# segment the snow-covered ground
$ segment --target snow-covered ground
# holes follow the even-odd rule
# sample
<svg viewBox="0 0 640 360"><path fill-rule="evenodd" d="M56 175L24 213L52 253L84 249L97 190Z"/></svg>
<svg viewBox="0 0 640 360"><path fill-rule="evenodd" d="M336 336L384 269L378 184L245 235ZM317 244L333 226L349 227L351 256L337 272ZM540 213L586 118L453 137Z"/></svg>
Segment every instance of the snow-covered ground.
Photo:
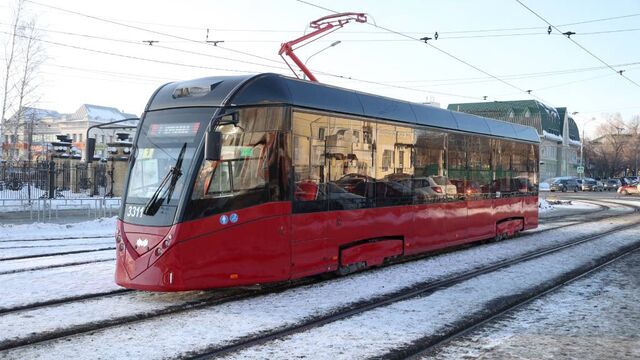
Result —
<svg viewBox="0 0 640 360"><path fill-rule="evenodd" d="M34 239L57 238L68 238L90 236L112 236L115 232L115 226L116 216L109 218L103 218L91 221L73 224L61 224L39 223L18 225L6 224L0 225L0 240L15 240Z"/></svg>
<svg viewBox="0 0 640 360"><path fill-rule="evenodd" d="M184 355L189 351L224 345L244 337L298 323L306 319L328 313L360 301L504 260L547 246L565 243L574 238L619 227L638 218L634 217L589 223L453 252L408 263L391 266L317 284L295 288L282 292L154 318L99 330L77 336L0 352L0 358L60 358L77 357L82 354L92 358L163 358ZM251 358L289 358L300 355L310 358L360 358L372 355L380 355L434 332L441 331L461 317L480 311L497 298L544 281L567 269L591 261L600 254L637 240L635 229L604 238L538 261L516 266L439 291L427 296L398 303L297 335L235 356ZM0 344L27 338L34 333L40 334L75 326L81 326L145 314L217 295L220 291L167 294L134 292L0 315ZM34 258L30 263L12 259L5 264L0 260L0 280L4 289L12 289L0 296L0 309L21 306L73 296L118 290L113 281L113 263L108 261L38 270L9 273L12 265L22 270L34 267L103 259L113 256L112 250L69 255ZM26 237L30 239L69 236L111 236L114 228L113 218L105 221L79 224L73 226L39 225L33 228L18 226L8 227L1 234L6 239L0 245L35 244L32 249L62 249L64 244L55 239L49 248L41 241L13 242ZM112 244L112 239L69 239L69 246L102 246L101 242Z"/></svg>
<svg viewBox="0 0 640 360"><path fill-rule="evenodd" d="M640 359L640 334L638 330L640 322L640 282L640 253L636 252L621 261L543 297L520 309L478 329L472 333L448 344L432 354L425 355L424 359L469 359L474 358L530 359Z"/></svg>

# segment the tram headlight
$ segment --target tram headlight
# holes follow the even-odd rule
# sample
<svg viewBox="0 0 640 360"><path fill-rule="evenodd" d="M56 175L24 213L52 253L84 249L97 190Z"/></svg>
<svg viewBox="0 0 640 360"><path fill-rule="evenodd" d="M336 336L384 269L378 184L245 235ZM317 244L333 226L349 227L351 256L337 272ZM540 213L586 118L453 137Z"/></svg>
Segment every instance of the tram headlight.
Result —
<svg viewBox="0 0 640 360"><path fill-rule="evenodd" d="M163 242L163 246L164 248L168 248L170 244L172 239L172 235L170 233Z"/></svg>

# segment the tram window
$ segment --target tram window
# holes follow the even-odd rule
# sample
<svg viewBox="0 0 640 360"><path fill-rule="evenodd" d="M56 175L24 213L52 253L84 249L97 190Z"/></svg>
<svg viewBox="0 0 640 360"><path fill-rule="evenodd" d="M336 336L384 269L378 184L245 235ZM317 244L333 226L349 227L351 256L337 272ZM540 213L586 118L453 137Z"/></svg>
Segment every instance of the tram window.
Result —
<svg viewBox="0 0 640 360"><path fill-rule="evenodd" d="M370 135L367 139L364 134L371 133L376 124L362 120L337 117L330 117L329 122L329 129L326 141L326 160L328 172L328 178L325 190L330 210L354 209L372 207L371 185L374 179L373 152L373 146Z"/></svg>
<svg viewBox="0 0 640 360"><path fill-rule="evenodd" d="M288 184L289 158L288 154L289 140L286 121L283 108L279 107L242 108L239 113L240 126L226 125L217 128L223 135L221 161L203 161L196 176L191 198L184 215L186 221L227 211L245 208L271 201L287 200L289 196Z"/></svg>
<svg viewBox="0 0 640 360"><path fill-rule="evenodd" d="M325 183L327 175L327 170L325 164L326 133L328 126L328 117L323 115L294 111L292 120L293 140L294 201L293 210L298 213L322 211L328 209L325 195Z"/></svg>
<svg viewBox="0 0 640 360"><path fill-rule="evenodd" d="M491 140L493 144L492 148L493 150L493 170L494 174L493 176L492 193L501 197L506 196L511 196L512 191L512 181L513 177L512 164L512 158L514 151L514 143L506 140Z"/></svg>
<svg viewBox="0 0 640 360"><path fill-rule="evenodd" d="M456 196L452 197L453 200L465 200L465 189L468 179L467 144L473 137L469 135L455 134L449 134L448 139L448 165L449 163L448 173L450 182L455 185L456 191Z"/></svg>
<svg viewBox="0 0 640 360"><path fill-rule="evenodd" d="M536 196L538 192L538 187L540 179L539 178L539 160L538 145L529 144L528 169L529 182L532 186L532 191Z"/></svg>
<svg viewBox="0 0 640 360"><path fill-rule="evenodd" d="M490 139L485 137L477 136L470 136L467 143L468 171L468 177L465 189L466 198L485 198L489 197L492 180L491 159Z"/></svg>
<svg viewBox="0 0 640 360"><path fill-rule="evenodd" d="M402 150L402 157L411 153L405 150L413 148L415 134L412 129L407 127L402 127L384 124L377 124L376 135L376 168L375 185L371 184L371 190L374 194L376 207L403 205L413 204L413 185L409 182L403 181L406 179L412 179L414 174L414 170L413 166L405 168L400 167L400 161L398 158ZM403 159L402 163L409 163Z"/></svg>
<svg viewBox="0 0 640 360"><path fill-rule="evenodd" d="M447 138L447 134L444 132L420 129L415 131L416 137L414 152L414 176L413 180L414 186L414 203L421 203L442 202L446 201L448 196L455 194L455 187L449 180L447 176L447 157L446 152Z"/></svg>

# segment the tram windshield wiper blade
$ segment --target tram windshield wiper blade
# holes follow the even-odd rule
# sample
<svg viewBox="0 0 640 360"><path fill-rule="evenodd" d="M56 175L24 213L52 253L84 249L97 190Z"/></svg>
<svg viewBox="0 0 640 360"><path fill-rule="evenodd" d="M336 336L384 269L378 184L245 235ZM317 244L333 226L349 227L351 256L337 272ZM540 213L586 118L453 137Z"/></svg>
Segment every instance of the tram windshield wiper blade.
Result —
<svg viewBox="0 0 640 360"><path fill-rule="evenodd" d="M152 216L156 214L160 207L164 202L166 194L167 204L170 200L178 180L182 174L181 168L184 155L186 149L187 143L185 142L182 147L175 164L165 176L156 190L145 206L143 210L144 215ZM168 182L170 184L163 193L163 190ZM162 192L163 196L159 196Z"/></svg>

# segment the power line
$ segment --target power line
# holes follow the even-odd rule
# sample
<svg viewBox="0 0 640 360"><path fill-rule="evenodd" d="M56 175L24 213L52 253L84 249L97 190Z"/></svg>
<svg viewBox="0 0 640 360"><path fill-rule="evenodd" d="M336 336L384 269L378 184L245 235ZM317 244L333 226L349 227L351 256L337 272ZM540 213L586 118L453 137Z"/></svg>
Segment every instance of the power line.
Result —
<svg viewBox="0 0 640 360"><path fill-rule="evenodd" d="M605 66L588 67L568 69L538 72L515 74L508 74L499 76L502 78L513 80L554 76L563 75L567 75L584 72L595 71L606 69L609 69ZM426 80L409 80L389 81L389 83L412 83L435 82L460 81L458 84L493 81L494 79L487 77L469 77L467 78L434 79ZM627 63L615 64L616 67L624 67L640 65L640 62Z"/></svg>
<svg viewBox="0 0 640 360"><path fill-rule="evenodd" d="M531 93L531 90L525 90L498 77L472 64L467 61L433 45L432 43L391 29L372 23L367 22L368 25L387 31L406 38L411 39L424 44L447 56L452 58L461 63L494 79L512 88L516 89L533 97L543 102L547 103L546 101L536 95ZM338 12L303 0L298 0L299 2L334 13Z"/></svg>
<svg viewBox="0 0 640 360"><path fill-rule="evenodd" d="M630 82L636 86L640 88L640 84L639 84L626 76L621 71L616 69L596 55L583 46L573 39L567 35L568 40L570 41L594 58ZM555 26L548 21L543 17L527 6L519 0L514 0L517 2L530 12L543 21L548 24L548 25L559 33L564 33Z"/></svg>
<svg viewBox="0 0 640 360"><path fill-rule="evenodd" d="M169 47L154 43L153 47L156 48L163 49L207 57L223 60L259 66L284 70L288 69L287 67L270 65L244 60L219 56L198 52L188 50ZM143 44L139 41L135 41L98 36L94 35L52 30L41 28L35 28L40 31L65 35L74 36L92 39L116 42L138 46L149 46ZM9 25L5 23L0 23L0 25Z"/></svg>
<svg viewBox="0 0 640 360"><path fill-rule="evenodd" d="M100 50L92 49L84 47L57 42L40 39L38 41L49 44L64 47L101 54L136 60L176 66L232 72L245 73L249 71L235 69L211 67L207 66L193 65L139 57L137 56L121 54ZM360 79L328 73L318 72L320 74L346 80L378 85L387 87L420 92L423 93L427 92L430 93L455 97L474 99L478 100L482 98L476 97L424 89L418 89L414 88L383 83L379 82ZM13 34L1 30L0 32L9 35ZM15 35L19 37L24 37L24 36L17 34Z"/></svg>
<svg viewBox="0 0 640 360"><path fill-rule="evenodd" d="M520 79L540 77L551 76L555 76L559 74L567 74L584 71L599 70L608 67L590 67L586 68L568 69L549 72L508 75L501 76L501 78L513 80ZM94 39L117 42L139 46L141 45L139 41L135 41L120 39L63 31L59 31L42 28L38 28L40 31L65 35ZM274 66L224 57L181 49L173 48L160 45L153 45L157 48L164 49L213 58L238 62L242 63L273 68L284 70L289 68ZM472 78L432 80L430 81L459 81L457 82L432 85L433 86L458 85L480 83L496 80L490 77L480 78ZM628 66L640 64L639 61L634 63L616 64L617 67ZM427 81L413 80L408 82L429 82ZM93 70L93 72L102 72L99 70ZM0 23L0 25L9 25L5 23ZM414 41L409 39L400 41ZM463 81L465 80L477 80L475 81Z"/></svg>
<svg viewBox="0 0 640 360"><path fill-rule="evenodd" d="M42 4L31 0L25 0L37 5L80 16L125 27L169 37L187 41L193 43L204 44L199 41L175 35L134 26L78 12L49 5ZM435 91L415 89L407 87L385 84L378 82L370 81L323 72L317 73L337 78L366 83L371 84L375 84L389 87L415 91L431 93L457 97L478 99L480 98L463 95ZM222 47L218 45L214 47L270 61L280 63L280 61L273 60L268 58L240 51ZM155 61L151 59L140 58L127 55L117 54L91 49L85 49L88 51L96 52L105 54L146 61ZM221 69L217 68L196 66L197 67L217 70L241 72L233 69ZM183 66L178 63L159 61L171 65ZM70 45L57 43L56 45L71 47L75 47ZM214 45L204 43L207 45L213 46ZM53 42L48 42L54 44Z"/></svg>
<svg viewBox="0 0 640 360"><path fill-rule="evenodd" d="M192 65L181 63L167 61L147 58L140 57L131 55L121 54L100 50L92 49L84 47L62 43L41 39L37 39L37 41L54 45L64 47L106 55L136 60L161 64L178 66L183 67L195 68L211 70L244 73L248 71L243 70L224 68L196 65ZM23 38L27 37L19 34L14 34L0 30L0 33Z"/></svg>
<svg viewBox="0 0 640 360"><path fill-rule="evenodd" d="M255 58L257 58L271 62L281 63L280 61L257 55L242 51L224 47L219 45L217 46L200 41L188 38L167 33L131 25L103 18L66 9L40 3L30 0L24 0L36 5L84 17L129 28L154 34L186 41L194 43L207 45L217 49L221 49L232 52Z"/></svg>

